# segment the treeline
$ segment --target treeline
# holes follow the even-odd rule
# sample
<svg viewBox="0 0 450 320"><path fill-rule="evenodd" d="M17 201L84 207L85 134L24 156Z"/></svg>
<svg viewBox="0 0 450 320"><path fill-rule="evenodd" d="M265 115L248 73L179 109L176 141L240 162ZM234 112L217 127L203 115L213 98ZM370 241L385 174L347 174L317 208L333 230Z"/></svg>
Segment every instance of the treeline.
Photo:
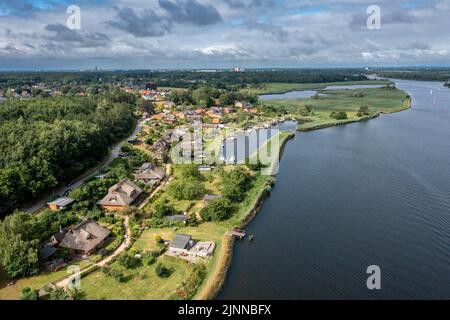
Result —
<svg viewBox="0 0 450 320"><path fill-rule="evenodd" d="M450 78L450 69L434 69L430 70L426 69L421 69L419 70L404 70L386 71L382 71L377 73L380 77L387 78L424 81L437 81L448 82Z"/></svg>
<svg viewBox="0 0 450 320"><path fill-rule="evenodd" d="M0 73L0 89L30 87L39 83L44 83L53 87L64 88L68 90L82 86L121 84L139 84L151 81L156 82L159 87L165 87L194 88L206 84L219 88L238 87L242 88L252 84L271 83L317 83L345 81L367 80L366 76L361 74L364 70L356 69L288 69L284 70L249 70L245 72L233 72L226 70L219 70L215 72L209 72L192 70L188 71L114 71L92 72L16 72Z"/></svg>
<svg viewBox="0 0 450 320"><path fill-rule="evenodd" d="M60 97L22 101L18 100L10 100L0 105L0 134L2 138L0 142L0 213L5 214L27 201L35 199L50 189L75 178L88 168L93 166L107 155L109 146L129 132L135 121L134 113L136 104L135 96L120 92L116 92L105 95L90 97L74 97L70 98Z"/></svg>
<svg viewBox="0 0 450 320"><path fill-rule="evenodd" d="M190 89L185 91L177 90L173 90L170 95L169 100L178 105L187 105L185 106L193 105L204 108L214 106L217 99L222 106L234 105L236 101L245 101L253 103L257 103L258 99L257 94L252 94L244 93L234 89L227 90L225 89L219 89L208 86L202 86L195 89Z"/></svg>
<svg viewBox="0 0 450 320"><path fill-rule="evenodd" d="M79 219L69 212L53 212L46 210L38 215L26 213L18 212L8 216L2 221L0 221L0 264L5 271L8 277L12 279L39 273L39 264L38 249L41 242L45 240L58 231L60 227L64 227L76 223Z"/></svg>

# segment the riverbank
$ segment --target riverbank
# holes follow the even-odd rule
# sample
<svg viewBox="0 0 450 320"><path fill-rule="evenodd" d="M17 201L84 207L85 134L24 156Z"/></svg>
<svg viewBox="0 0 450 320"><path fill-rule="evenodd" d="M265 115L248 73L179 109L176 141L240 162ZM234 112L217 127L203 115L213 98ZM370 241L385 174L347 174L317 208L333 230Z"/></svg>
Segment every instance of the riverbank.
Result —
<svg viewBox="0 0 450 320"><path fill-rule="evenodd" d="M323 114L319 113L319 116L311 117L304 118L304 123L298 125L297 131L305 132L322 129L330 127L344 125L352 123L367 121L373 119L377 118L383 114L391 114L407 110L411 108L412 102L410 98L406 98L403 102L402 105L396 108L381 110L371 114L358 117L354 112L348 112L347 115L350 116L348 119L340 120L331 119L327 113Z"/></svg>
<svg viewBox="0 0 450 320"><path fill-rule="evenodd" d="M339 125L343 125L356 122L367 121L378 117L383 113L390 113L399 112L411 108L411 99L405 98L400 106L391 100L387 103L383 103L383 109L368 115L357 117L355 111L357 107L353 106L349 114L353 118L342 120L335 120L329 118L329 108L325 111L320 112L320 116L325 116L329 119L324 120L321 117L315 118L315 120L298 125L297 131L311 131ZM200 300L209 299L213 299L219 294L225 283L232 260L234 244L234 240L230 239L223 242L223 246L219 260L209 279L207 279L204 287L198 292L194 298ZM245 228L255 217L263 205L265 198L270 194L261 189L254 203L252 208L241 222L240 228ZM291 139L295 137L295 133L286 137L280 144L280 159L282 155L287 142ZM395 89L388 92L396 93L392 100L397 101L400 96L406 97L406 93L400 90ZM365 93L373 94L375 90L378 92L382 89L364 89ZM332 91L335 95L339 93L342 96L341 92ZM317 123L318 118L322 120L322 123ZM305 99L317 101L322 99ZM276 183L274 179L272 183ZM344 93L348 96L347 92Z"/></svg>
<svg viewBox="0 0 450 320"><path fill-rule="evenodd" d="M194 297L193 300L210 300L215 298L220 292L225 283L229 268L231 264L232 260L234 244L235 239L225 234L222 240L222 246L220 252L217 252L218 258L215 265L212 269L209 276L204 281L204 283ZM259 184L257 190L252 190L251 199L251 204L241 210L243 212L237 216L239 216L239 223L234 227L244 228L256 217L262 206L266 197L270 195L270 188L274 185L276 173L265 177L265 183ZM280 139L280 144L279 157L281 158L288 140L289 141L295 137L295 133L284 134Z"/></svg>
<svg viewBox="0 0 450 320"><path fill-rule="evenodd" d="M396 81L397 87L410 95L413 100L413 108L404 112L380 117L372 121L315 131L304 135L300 133L287 147L277 179L277 186L266 200L258 218L253 221L247 232L255 234L256 242L236 245L225 285L218 298L222 300L281 299L331 300L364 299L449 299L448 249L450 239L448 235L448 213L450 182L447 178L450 159L446 151L450 144L448 127L450 92L439 88L442 84L407 81ZM383 290L367 290L365 273L367 265L379 264L385 277Z"/></svg>

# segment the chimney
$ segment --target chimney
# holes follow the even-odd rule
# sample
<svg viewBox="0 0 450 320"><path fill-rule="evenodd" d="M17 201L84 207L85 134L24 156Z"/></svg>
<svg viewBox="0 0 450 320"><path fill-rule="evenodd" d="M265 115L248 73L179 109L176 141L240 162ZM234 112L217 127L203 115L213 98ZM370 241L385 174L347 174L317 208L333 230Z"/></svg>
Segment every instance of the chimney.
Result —
<svg viewBox="0 0 450 320"><path fill-rule="evenodd" d="M61 234L64 233L62 226L61 224L60 226L60 230L59 231Z"/></svg>

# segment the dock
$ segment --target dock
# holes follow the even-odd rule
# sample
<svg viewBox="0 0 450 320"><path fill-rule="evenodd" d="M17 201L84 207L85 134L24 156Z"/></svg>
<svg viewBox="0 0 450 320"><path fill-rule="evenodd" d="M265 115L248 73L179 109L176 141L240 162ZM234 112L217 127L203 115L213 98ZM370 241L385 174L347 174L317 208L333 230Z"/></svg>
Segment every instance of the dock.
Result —
<svg viewBox="0 0 450 320"><path fill-rule="evenodd" d="M236 237L242 240L245 236L246 234L245 230L239 229L234 229L230 231L229 230L229 235L233 237Z"/></svg>

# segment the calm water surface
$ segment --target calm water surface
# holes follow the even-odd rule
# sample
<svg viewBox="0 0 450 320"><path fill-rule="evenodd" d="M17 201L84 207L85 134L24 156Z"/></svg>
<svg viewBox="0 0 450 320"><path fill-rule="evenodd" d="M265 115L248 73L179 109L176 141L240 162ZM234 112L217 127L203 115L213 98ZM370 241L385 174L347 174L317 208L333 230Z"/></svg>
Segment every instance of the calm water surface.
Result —
<svg viewBox="0 0 450 320"><path fill-rule="evenodd" d="M413 96L413 109L381 117L371 121L298 134L287 146L282 159L276 186L260 212L247 229L256 236L253 242L237 242L228 278L219 299L339 299L362 298L376 299L415 298L450 298L450 89L443 88L441 83L398 80L396 85ZM366 267L373 264L380 265L382 290L370 292L366 287Z"/></svg>

